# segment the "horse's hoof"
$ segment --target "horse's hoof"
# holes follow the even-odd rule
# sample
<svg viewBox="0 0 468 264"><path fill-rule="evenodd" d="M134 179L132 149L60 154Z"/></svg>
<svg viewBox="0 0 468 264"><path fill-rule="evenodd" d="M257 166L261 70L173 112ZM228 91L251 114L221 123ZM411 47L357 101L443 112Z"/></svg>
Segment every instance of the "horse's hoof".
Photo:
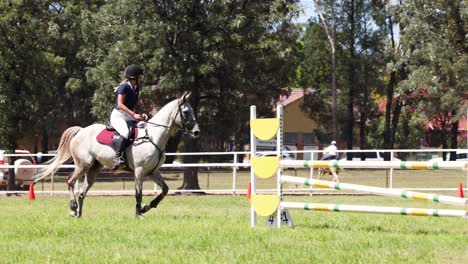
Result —
<svg viewBox="0 0 468 264"><path fill-rule="evenodd" d="M137 213L135 217L136 219L143 220L144 218L142 214Z"/></svg>
<svg viewBox="0 0 468 264"><path fill-rule="evenodd" d="M145 213L151 209L151 206L150 206L146 204L145 204L140 211L141 214Z"/></svg>
<svg viewBox="0 0 468 264"><path fill-rule="evenodd" d="M76 212L70 212L69 215L71 217L77 217Z"/></svg>

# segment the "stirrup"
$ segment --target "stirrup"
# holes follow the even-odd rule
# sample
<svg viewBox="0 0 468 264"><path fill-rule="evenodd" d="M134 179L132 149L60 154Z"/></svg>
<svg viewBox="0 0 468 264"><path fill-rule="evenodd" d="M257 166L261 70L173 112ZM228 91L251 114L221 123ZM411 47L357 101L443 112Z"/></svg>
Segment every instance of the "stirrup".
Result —
<svg viewBox="0 0 468 264"><path fill-rule="evenodd" d="M125 160L121 157L119 157L115 159L113 165L111 169L114 170L125 164Z"/></svg>

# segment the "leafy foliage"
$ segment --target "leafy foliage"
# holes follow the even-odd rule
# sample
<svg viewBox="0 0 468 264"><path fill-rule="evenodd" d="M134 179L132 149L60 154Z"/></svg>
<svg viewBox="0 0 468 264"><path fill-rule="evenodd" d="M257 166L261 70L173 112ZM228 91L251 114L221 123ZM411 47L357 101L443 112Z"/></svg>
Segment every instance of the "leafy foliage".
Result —
<svg viewBox="0 0 468 264"><path fill-rule="evenodd" d="M0 144L3 148L14 149L16 140L32 132L41 125L38 121L42 119L43 113L47 113L51 106L50 99L56 91L57 80L62 73L60 69L63 65L63 59L55 55L49 43L48 33L51 25L48 15L48 1L1 1L0 6L0 120L2 124L0 130Z"/></svg>
<svg viewBox="0 0 468 264"><path fill-rule="evenodd" d="M314 88L313 93L305 98L304 108L321 124L320 133L329 138L333 129L329 120L335 110L341 133L340 138L350 144L358 138L361 147L379 147L384 137L384 147L413 147L428 120L438 125L442 145L456 147L458 121L467 109L462 104L468 82L468 59L466 2L458 0L443 1L406 0L396 5L394 1L314 1L324 20L336 30L336 66L331 63L332 50L322 20L309 20L304 33L293 21L299 14L298 0L245 1L133 0L119 1L11 0L0 3L0 148L13 149L18 139L58 136L63 128L72 125L85 126L93 122L107 122L114 98L113 88L124 78L122 69L133 62L145 67L145 86L142 91L143 111L155 109L185 91L191 91L203 134L200 144L184 144L188 150L222 150L225 141L235 141L238 147L248 142L248 105L255 104L261 116L270 116L273 102L282 94L288 94L288 87ZM336 69L337 107L333 108L332 67ZM395 24L400 30L399 42L392 40ZM385 111L378 107L386 100Z"/></svg>
<svg viewBox="0 0 468 264"><path fill-rule="evenodd" d="M112 88L116 84L125 65L135 63L144 64L146 74L145 89L143 97L152 98L155 105L161 105L169 98L188 90L192 91L194 99L192 104L197 112L205 136L204 149L219 149L224 141L232 137L242 138L245 133L248 116L248 107L238 107L255 104L265 113L271 110L272 99L277 98L283 91L295 69L298 31L291 19L298 13L293 1L243 1L222 1L218 2L204 1L119 1L108 3L101 8L100 12L90 14L84 22L85 38L91 41L81 53L81 57L94 65L88 72L89 79L97 88L93 101L93 113L101 120L107 118L110 110L109 105L113 98ZM218 125L223 124L222 130Z"/></svg>
<svg viewBox="0 0 468 264"><path fill-rule="evenodd" d="M467 17L463 15L466 7L462 1L412 1L405 1L402 5L395 7L395 12L399 21L403 26L401 37L402 50L399 64L405 64L409 73L407 80L401 82L399 88L400 94L404 95L406 109L414 109L415 118L420 119L420 124L424 124L429 120L439 121L439 127L434 128L438 130L447 131L441 143L447 148L447 142L451 143L452 148L457 148L458 119L467 111L462 102L468 83L468 74L466 70L468 66L468 45L465 40L468 30ZM448 119L442 120L438 116L443 116Z"/></svg>

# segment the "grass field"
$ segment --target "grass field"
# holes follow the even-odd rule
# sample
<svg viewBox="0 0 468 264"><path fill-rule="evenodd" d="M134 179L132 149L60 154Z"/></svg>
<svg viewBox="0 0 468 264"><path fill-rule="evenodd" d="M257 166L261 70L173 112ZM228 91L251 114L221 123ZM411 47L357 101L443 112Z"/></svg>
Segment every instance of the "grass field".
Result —
<svg viewBox="0 0 468 264"><path fill-rule="evenodd" d="M468 221L456 218L442 218L301 211L290 211L297 227L293 228L269 229L261 223L254 230L249 227L249 202L242 196L168 196L157 209L149 212L142 221L134 218L134 199L130 197L88 197L85 203L84 215L80 220L68 217L68 198L64 196L52 198L48 196L38 196L36 201L29 201L24 197L0 197L0 263L468 263ZM287 197L288 201L320 202L415 207L460 208L436 204L381 197L328 196L310 197L293 196ZM150 197L144 197L145 201L149 201Z"/></svg>

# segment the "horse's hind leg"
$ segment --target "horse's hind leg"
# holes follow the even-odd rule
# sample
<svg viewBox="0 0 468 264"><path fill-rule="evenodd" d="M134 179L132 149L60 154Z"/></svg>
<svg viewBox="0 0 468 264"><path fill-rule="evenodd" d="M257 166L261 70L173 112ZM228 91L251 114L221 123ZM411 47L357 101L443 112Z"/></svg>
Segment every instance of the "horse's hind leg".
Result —
<svg viewBox="0 0 468 264"><path fill-rule="evenodd" d="M96 177L102 168L103 167L100 163L96 161L90 169L86 173L84 181L83 186L80 191L80 193L78 199L78 207L76 212L76 216L79 217L83 214L82 213L83 203L88 191L93 185L95 181Z"/></svg>
<svg viewBox="0 0 468 264"><path fill-rule="evenodd" d="M74 172L69 176L67 180L68 188L70 195L70 208L72 211L69 216L77 216L78 203L76 197L76 195L74 191L74 188L76 181L84 175L87 169L77 163L75 166Z"/></svg>
<svg viewBox="0 0 468 264"><path fill-rule="evenodd" d="M324 172L323 169L318 169L317 181L318 180L320 180Z"/></svg>
<svg viewBox="0 0 468 264"><path fill-rule="evenodd" d="M169 188L165 182L159 170L155 170L153 173L153 180L157 185L161 187L162 191L162 192L151 201L149 205L145 205L141 210L142 214L148 211L152 208L156 208L158 205L164 198L167 194L169 190Z"/></svg>

